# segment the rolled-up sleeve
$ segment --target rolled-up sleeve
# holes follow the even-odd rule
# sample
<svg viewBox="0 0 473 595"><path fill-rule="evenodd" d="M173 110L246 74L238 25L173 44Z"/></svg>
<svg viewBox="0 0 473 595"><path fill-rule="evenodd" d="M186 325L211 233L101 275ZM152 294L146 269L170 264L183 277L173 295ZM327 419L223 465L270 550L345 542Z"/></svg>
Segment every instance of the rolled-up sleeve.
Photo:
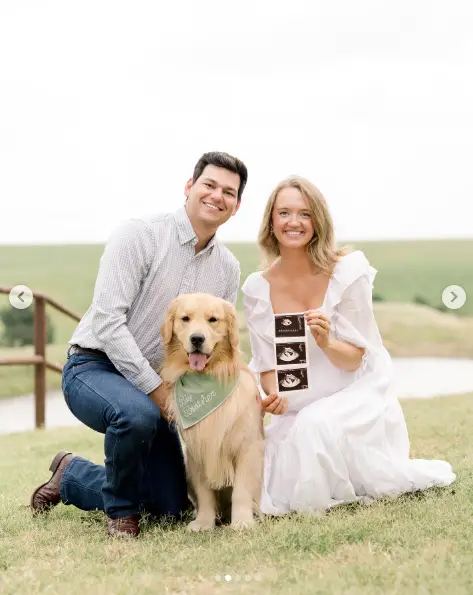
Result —
<svg viewBox="0 0 473 595"><path fill-rule="evenodd" d="M152 228L141 220L131 220L116 230L112 235L106 246L101 261L94 291L93 304L92 332L101 345L104 351L118 370L139 389L148 394L162 383L162 379L152 368L141 352L127 325L127 315L148 273L156 252L156 239Z"/></svg>

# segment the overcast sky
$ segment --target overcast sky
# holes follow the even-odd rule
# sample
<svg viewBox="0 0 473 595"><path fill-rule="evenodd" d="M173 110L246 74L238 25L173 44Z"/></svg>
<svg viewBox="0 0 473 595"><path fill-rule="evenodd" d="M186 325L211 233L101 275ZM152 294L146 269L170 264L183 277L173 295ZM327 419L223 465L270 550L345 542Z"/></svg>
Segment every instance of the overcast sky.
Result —
<svg viewBox="0 0 473 595"><path fill-rule="evenodd" d="M469 1L367 0L330 2L293 0L130 2L97 0L76 2L0 0L0 243L105 242L113 228L127 218L176 209L183 201L183 187L200 155L207 150L225 150L245 160L250 173L240 212L218 232L223 240L255 240L266 199L277 182L291 173L306 176L318 186L329 202L339 240L473 236L473 3Z"/></svg>

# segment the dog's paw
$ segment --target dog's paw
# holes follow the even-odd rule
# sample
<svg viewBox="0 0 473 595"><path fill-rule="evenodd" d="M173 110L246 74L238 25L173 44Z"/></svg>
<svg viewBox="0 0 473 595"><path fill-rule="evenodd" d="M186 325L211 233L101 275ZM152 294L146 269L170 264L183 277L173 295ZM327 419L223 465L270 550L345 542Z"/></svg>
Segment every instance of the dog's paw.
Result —
<svg viewBox="0 0 473 595"><path fill-rule="evenodd" d="M237 531L241 531L246 530L253 528L256 523L254 519L253 518L251 519L242 520L236 519L237 520L232 520L231 524L231 528Z"/></svg>
<svg viewBox="0 0 473 595"><path fill-rule="evenodd" d="M214 522L198 520L196 519L192 521L187 525L187 530L191 532L195 532L211 530L215 528L215 524Z"/></svg>

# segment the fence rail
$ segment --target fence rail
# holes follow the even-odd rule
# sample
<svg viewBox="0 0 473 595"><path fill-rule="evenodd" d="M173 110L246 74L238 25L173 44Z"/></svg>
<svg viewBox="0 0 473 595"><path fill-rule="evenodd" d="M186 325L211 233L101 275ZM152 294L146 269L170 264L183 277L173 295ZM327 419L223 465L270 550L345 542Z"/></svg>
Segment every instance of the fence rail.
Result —
<svg viewBox="0 0 473 595"><path fill-rule="evenodd" d="M70 310L58 302L42 292L33 291L34 311L34 355L28 356L22 356L0 357L0 365L8 365L12 366L17 365L34 365L35 369L34 385L35 405L35 425L36 429L43 428L45 424L46 388L46 368L62 374L62 366L51 362L47 361L46 356L47 335L46 332L46 304L76 321L80 321L81 316ZM9 294L14 286L6 286L0 285L0 294Z"/></svg>

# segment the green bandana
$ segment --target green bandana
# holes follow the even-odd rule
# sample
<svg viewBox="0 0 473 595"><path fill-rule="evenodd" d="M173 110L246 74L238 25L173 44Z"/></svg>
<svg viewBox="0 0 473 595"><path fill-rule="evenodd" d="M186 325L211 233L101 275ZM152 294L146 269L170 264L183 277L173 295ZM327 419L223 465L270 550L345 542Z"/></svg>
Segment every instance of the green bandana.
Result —
<svg viewBox="0 0 473 595"><path fill-rule="evenodd" d="M183 428L186 429L196 424L206 417L221 405L232 394L239 382L239 377L228 383L221 383L213 376L201 373L185 372L178 380L175 386L175 396L177 407Z"/></svg>

